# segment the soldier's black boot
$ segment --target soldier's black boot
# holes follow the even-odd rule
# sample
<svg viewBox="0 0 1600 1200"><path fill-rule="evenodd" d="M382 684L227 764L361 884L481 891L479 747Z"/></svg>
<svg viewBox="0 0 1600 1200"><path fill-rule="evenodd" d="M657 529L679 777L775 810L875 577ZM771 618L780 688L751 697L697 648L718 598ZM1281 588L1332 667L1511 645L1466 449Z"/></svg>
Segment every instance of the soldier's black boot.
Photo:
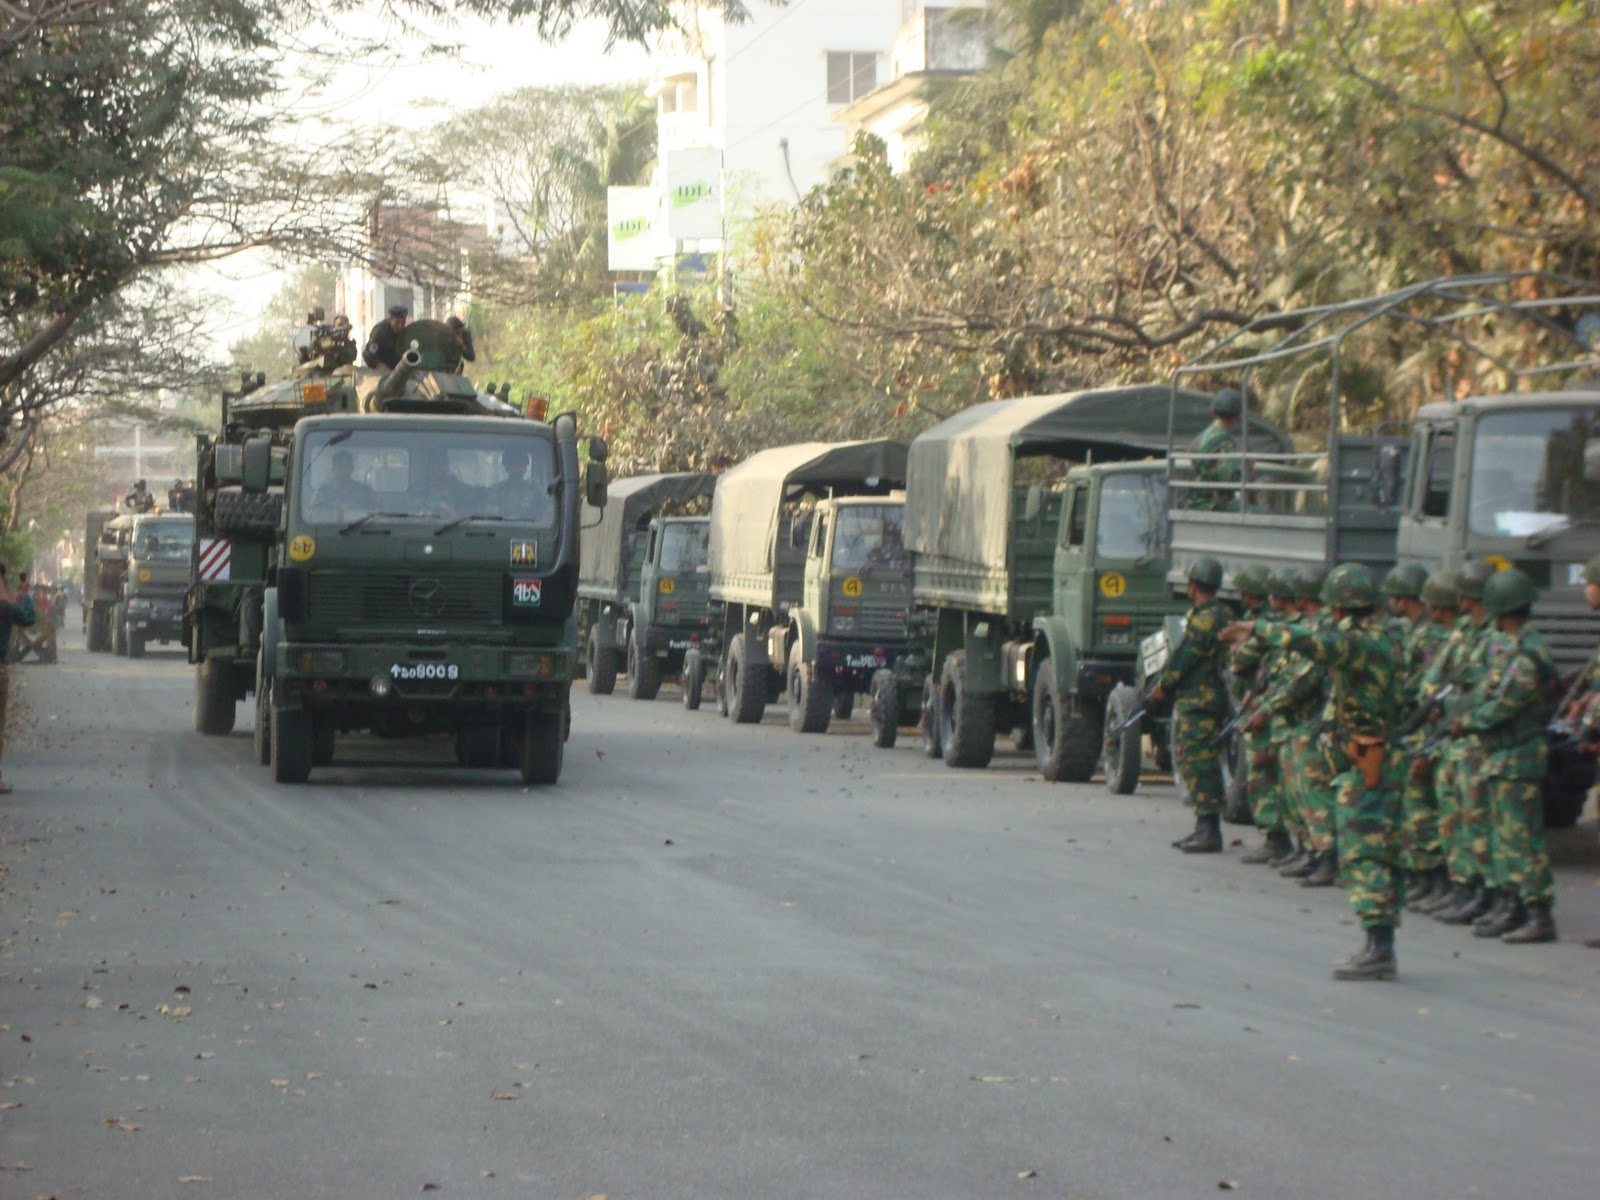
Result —
<svg viewBox="0 0 1600 1200"><path fill-rule="evenodd" d="M1418 911L1437 918L1444 912L1462 902L1468 893L1467 885L1458 881L1447 880L1445 884L1429 899L1418 905Z"/></svg>
<svg viewBox="0 0 1600 1200"><path fill-rule="evenodd" d="M1337 858L1333 851L1317 856L1312 870L1299 880L1300 887L1330 887L1338 880Z"/></svg>
<svg viewBox="0 0 1600 1200"><path fill-rule="evenodd" d="M1279 872L1284 878L1303 879L1309 876L1317 869L1322 857L1318 852L1308 847L1304 859L1295 865L1283 869Z"/></svg>
<svg viewBox="0 0 1600 1200"><path fill-rule="evenodd" d="M1304 843L1295 845L1290 853L1273 862L1272 866L1279 869L1280 875L1285 875L1291 870L1303 863L1309 853L1309 849Z"/></svg>
<svg viewBox="0 0 1600 1200"><path fill-rule="evenodd" d="M1473 923L1474 937L1485 938L1499 937L1523 924L1527 918L1515 888L1502 889L1498 902L1493 908Z"/></svg>
<svg viewBox="0 0 1600 1200"><path fill-rule="evenodd" d="M1450 925L1462 925L1471 924L1490 910L1498 897L1497 891L1489 888L1480 880L1473 887L1466 899L1460 904L1436 915L1441 922Z"/></svg>
<svg viewBox="0 0 1600 1200"><path fill-rule="evenodd" d="M1366 943L1362 949L1334 969L1333 976L1336 980L1350 980L1361 981L1394 979L1396 974L1396 960L1394 952L1394 928L1389 926L1376 926L1366 929Z"/></svg>
<svg viewBox="0 0 1600 1200"><path fill-rule="evenodd" d="M1557 933L1550 907L1547 902L1531 901L1525 905L1525 920L1518 926L1505 933L1500 940L1515 944L1532 944L1553 942L1557 940Z"/></svg>
<svg viewBox="0 0 1600 1200"><path fill-rule="evenodd" d="M1189 836L1174 842L1173 846L1186 854L1199 853L1218 853L1222 851L1221 822L1220 814L1197 816L1195 829Z"/></svg>
<svg viewBox="0 0 1600 1200"><path fill-rule="evenodd" d="M1405 902L1407 909L1411 911L1421 911L1421 906L1443 887L1447 886L1447 880L1441 867L1414 873L1411 883L1406 893Z"/></svg>
<svg viewBox="0 0 1600 1200"><path fill-rule="evenodd" d="M1286 831L1279 829L1267 831L1262 846L1242 856L1241 861L1247 864L1266 864L1292 853L1293 845Z"/></svg>

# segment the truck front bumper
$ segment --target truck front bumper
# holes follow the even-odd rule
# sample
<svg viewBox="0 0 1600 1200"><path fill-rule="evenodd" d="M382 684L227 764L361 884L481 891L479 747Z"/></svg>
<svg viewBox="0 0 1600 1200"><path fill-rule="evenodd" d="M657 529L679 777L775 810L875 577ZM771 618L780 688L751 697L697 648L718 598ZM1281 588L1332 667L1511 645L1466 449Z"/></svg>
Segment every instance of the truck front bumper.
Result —
<svg viewBox="0 0 1600 1200"><path fill-rule="evenodd" d="M183 599L174 597L169 599L142 601L136 598L128 602L126 610L126 622L129 633L137 633L146 641L175 642L183 640Z"/></svg>
<svg viewBox="0 0 1600 1200"><path fill-rule="evenodd" d="M490 712L517 709L559 710L564 704L576 663L576 652L569 647L490 647L458 643L422 647L387 644L364 645L285 642L276 647L273 684L278 704L373 706L473 707Z"/></svg>

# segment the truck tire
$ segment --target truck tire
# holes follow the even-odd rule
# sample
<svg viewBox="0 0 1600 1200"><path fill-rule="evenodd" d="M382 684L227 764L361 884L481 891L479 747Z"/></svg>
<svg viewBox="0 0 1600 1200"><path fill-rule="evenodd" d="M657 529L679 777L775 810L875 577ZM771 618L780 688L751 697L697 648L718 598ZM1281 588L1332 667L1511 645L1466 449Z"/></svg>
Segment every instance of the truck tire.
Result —
<svg viewBox="0 0 1600 1200"><path fill-rule="evenodd" d="M324 718L313 721L311 747L311 761L314 766L328 766L334 761L336 746L336 729L330 720ZM494 748L498 751L498 737Z"/></svg>
<svg viewBox="0 0 1600 1200"><path fill-rule="evenodd" d="M1045 778L1054 782L1087 782L1100 762L1103 731L1099 717L1091 703L1081 698L1066 695L1057 685L1054 659L1046 658L1038 667L1033 695L1033 719L1036 762Z"/></svg>
<svg viewBox="0 0 1600 1200"><path fill-rule="evenodd" d="M1103 728L1103 759L1105 784L1111 793L1119 795L1132 794L1138 786L1141 767L1142 722L1137 722L1112 738L1109 731L1126 722L1137 710L1138 696L1133 689L1125 685L1118 685L1107 700Z"/></svg>
<svg viewBox="0 0 1600 1200"><path fill-rule="evenodd" d="M564 757L564 714L534 711L527 714L521 749L519 768L521 781L526 785L547 785L557 783L562 770Z"/></svg>
<svg viewBox="0 0 1600 1200"><path fill-rule="evenodd" d="M945 661L939 696L940 732L946 766L958 768L985 768L992 759L996 732L995 696L987 694L975 694L967 688L966 657L964 650L952 653Z"/></svg>
<svg viewBox="0 0 1600 1200"><path fill-rule="evenodd" d="M898 680L893 671L885 669L874 672L869 689L869 713L872 741L875 746L887 749L894 748L897 739L900 716L900 697Z"/></svg>
<svg viewBox="0 0 1600 1200"><path fill-rule="evenodd" d="M719 715L725 718L729 718L729 703L727 685L729 663L731 659L731 647L725 653L717 679L713 684Z"/></svg>
<svg viewBox="0 0 1600 1200"><path fill-rule="evenodd" d="M303 707L275 707L272 714L271 729L271 763L274 780L279 783L290 784L303 783L309 778L313 764L313 715Z"/></svg>
<svg viewBox="0 0 1600 1200"><path fill-rule="evenodd" d="M938 691L931 673L924 680L922 687L921 708L919 725L921 746L925 756L931 759L942 758L941 720Z"/></svg>
<svg viewBox="0 0 1600 1200"><path fill-rule="evenodd" d="M835 719L848 720L853 715L855 703L855 693L851 691L839 691L835 690L832 708L832 715Z"/></svg>
<svg viewBox="0 0 1600 1200"><path fill-rule="evenodd" d="M220 487L216 494L212 523L217 533L246 535L253 537L272 537L278 529L283 506L282 489L256 493L246 493L238 486Z"/></svg>
<svg viewBox="0 0 1600 1200"><path fill-rule="evenodd" d="M789 726L797 733L826 733L836 701L830 682L818 676L815 665L802 661L800 648L797 643L790 654L787 676Z"/></svg>
<svg viewBox="0 0 1600 1200"><path fill-rule="evenodd" d="M231 733L235 725L236 709L231 664L221 660L209 659L197 665L195 677L194 724L196 732L209 736L222 736Z"/></svg>
<svg viewBox="0 0 1600 1200"><path fill-rule="evenodd" d="M1550 828L1569 828L1579 819L1595 780L1596 759L1567 747L1553 747L1549 753L1546 777L1543 784L1543 806L1545 825Z"/></svg>
<svg viewBox="0 0 1600 1200"><path fill-rule="evenodd" d="M258 671L256 690L256 711L255 724L252 735L252 743L259 765L268 767L271 763L271 683L262 680Z"/></svg>
<svg viewBox="0 0 1600 1200"><path fill-rule="evenodd" d="M591 627L588 640L587 685L591 695L608 695L613 694L620 664L616 646L601 646L598 627Z"/></svg>
<svg viewBox="0 0 1600 1200"><path fill-rule="evenodd" d="M686 658L682 686L682 702L686 710L697 711L701 704L704 685L704 664L698 652L693 650Z"/></svg>
<svg viewBox="0 0 1600 1200"><path fill-rule="evenodd" d="M146 648L146 641L144 635L135 631L129 630L126 635L127 656L131 659L141 659L145 656Z"/></svg>
<svg viewBox="0 0 1600 1200"><path fill-rule="evenodd" d="M85 627L86 649L92 653L104 653L107 647L105 638L106 628L102 613L94 610L92 606L85 606Z"/></svg>
<svg viewBox="0 0 1600 1200"><path fill-rule="evenodd" d="M123 615L123 606L119 603L112 608L110 613L111 643L112 654L121 658L127 656L126 627Z"/></svg>
<svg viewBox="0 0 1600 1200"><path fill-rule="evenodd" d="M641 653L636 642L630 636L628 650L629 697L638 701L652 701L658 696L662 681L658 660L650 653Z"/></svg>
<svg viewBox="0 0 1600 1200"><path fill-rule="evenodd" d="M742 633L732 639L723 686L727 698L729 719L736 724L755 724L762 720L767 702L767 682L762 676L768 672L762 667L749 665L754 656L749 649L752 634Z"/></svg>

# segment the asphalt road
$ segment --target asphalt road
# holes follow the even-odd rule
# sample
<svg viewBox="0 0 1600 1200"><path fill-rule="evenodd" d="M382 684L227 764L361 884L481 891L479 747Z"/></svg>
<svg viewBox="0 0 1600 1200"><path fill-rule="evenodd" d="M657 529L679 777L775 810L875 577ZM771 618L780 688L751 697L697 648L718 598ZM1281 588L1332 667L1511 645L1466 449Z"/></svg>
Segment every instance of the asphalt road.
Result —
<svg viewBox="0 0 1600 1200"><path fill-rule="evenodd" d="M512 774L456 769L442 740L411 748L352 738L307 787L278 787L251 761L247 712L231 739L191 733L189 670L176 653L133 662L67 650L59 667L16 667L0 833L0 1197L296 1197L779 1198L1203 1197L1225 1190L1268 1197L1591 1197L1600 1179L1594 1108L1600 1059L1600 953L1581 943L1600 934L1594 825L1564 837L1556 947L1509 948L1416 918L1400 932L1401 980L1391 984L1336 984L1327 969L1359 941L1341 891L1305 891L1228 855L1191 860L1167 848L1191 824L1166 783L1117 799L1098 786L1048 786L1011 752L987 772L956 772L922 758L909 738L894 752L871 748L863 714L822 738L791 734L777 710L757 729L681 709L671 688L652 705L577 693L565 775L557 788L524 790Z"/></svg>

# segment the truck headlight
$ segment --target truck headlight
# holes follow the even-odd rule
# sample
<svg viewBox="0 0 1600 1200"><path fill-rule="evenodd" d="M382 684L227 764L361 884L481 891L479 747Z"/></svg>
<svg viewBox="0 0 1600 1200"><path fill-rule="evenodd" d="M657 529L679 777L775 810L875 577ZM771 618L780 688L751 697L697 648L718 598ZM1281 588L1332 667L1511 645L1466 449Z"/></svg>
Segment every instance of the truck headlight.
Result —
<svg viewBox="0 0 1600 1200"><path fill-rule="evenodd" d="M508 655L506 662L508 674L526 678L553 678L558 672L559 656L548 652L515 652Z"/></svg>
<svg viewBox="0 0 1600 1200"><path fill-rule="evenodd" d="M345 665L344 651L328 649L302 651L299 656L299 668L302 674L311 675L329 675L342 673Z"/></svg>

